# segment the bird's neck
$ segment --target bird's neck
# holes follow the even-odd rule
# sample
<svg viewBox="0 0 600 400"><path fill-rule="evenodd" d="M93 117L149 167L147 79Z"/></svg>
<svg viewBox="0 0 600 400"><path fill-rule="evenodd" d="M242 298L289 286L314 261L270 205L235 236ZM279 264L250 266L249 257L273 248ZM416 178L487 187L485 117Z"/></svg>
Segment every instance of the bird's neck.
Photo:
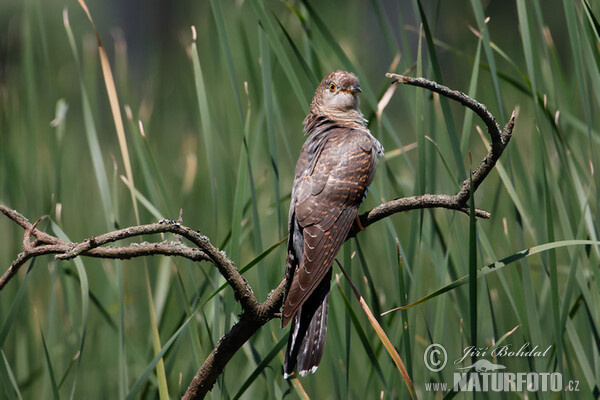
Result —
<svg viewBox="0 0 600 400"><path fill-rule="evenodd" d="M329 110L325 111L318 107L313 107L303 122L305 134L309 135L319 128L325 125L339 125L350 128L359 129L367 129L367 121L359 110L354 109L341 111Z"/></svg>

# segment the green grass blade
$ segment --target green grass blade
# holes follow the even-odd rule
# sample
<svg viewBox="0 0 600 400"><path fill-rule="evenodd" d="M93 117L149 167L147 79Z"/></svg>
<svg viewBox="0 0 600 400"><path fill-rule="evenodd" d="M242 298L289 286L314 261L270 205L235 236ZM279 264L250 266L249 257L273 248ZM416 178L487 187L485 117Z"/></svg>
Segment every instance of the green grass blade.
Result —
<svg viewBox="0 0 600 400"><path fill-rule="evenodd" d="M472 171L471 174L471 178L469 181L471 194L469 201L469 258L469 310L470 332L470 337L471 345L477 348L477 334L478 330L477 307L478 302L477 299L477 237L475 209L475 204L472 181ZM471 361L475 362L476 360L474 355Z"/></svg>
<svg viewBox="0 0 600 400"><path fill-rule="evenodd" d="M460 186L455 173L449 164L446 158L440 148L438 144L430 137L426 136L425 139L429 141L434 147L445 168L445 171L451 180L454 184L453 186L458 190ZM422 192L425 193L427 192Z"/></svg>
<svg viewBox="0 0 600 400"><path fill-rule="evenodd" d="M248 378L244 382L238 391L233 397L234 400L239 399L243 394L258 377L277 355L281 350L287 343L289 335L289 332L284 335L264 357L261 361L255 368Z"/></svg>
<svg viewBox="0 0 600 400"><path fill-rule="evenodd" d="M532 232L533 228L527 209L514 185L513 181L510 177L508 171L504 168L504 164L502 161L498 161L495 168L503 183L505 188L512 200L516 209L519 211L522 221L522 223L527 231ZM483 135L479 135L485 146L487 151L489 151L490 147L489 143Z"/></svg>
<svg viewBox="0 0 600 400"><path fill-rule="evenodd" d="M261 64L261 72L263 87L263 96L265 104L266 121L267 129L267 142L269 151L270 163L273 170L273 181L274 197L277 201L280 197L279 174L277 143L274 124L275 124L273 97L272 77L271 72L270 52L267 43L267 34L261 30L259 32L259 44L262 63ZM276 204L278 226L283 230L281 205L278 200Z"/></svg>
<svg viewBox="0 0 600 400"><path fill-rule="evenodd" d="M16 319L19 317L20 308L23 301L27 293L27 284L30 277L30 273L33 268L36 259L32 259L27 269L27 272L17 291L16 295L14 297L11 301L11 305L0 331L0 349L4 347L6 339L10 332Z"/></svg>
<svg viewBox="0 0 600 400"><path fill-rule="evenodd" d="M427 149L425 143L425 139L426 135L424 123L425 118L424 113L425 104L424 99L424 91L419 88L415 88L415 129L417 136L418 165L417 178L415 184L417 191L417 195L425 194L427 189L427 176L426 172L427 158ZM422 53L422 35L420 34L419 37L416 65L416 71L418 76L423 76ZM424 214L425 210L419 211L419 236L415 235L414 240L418 240L422 238ZM422 24L419 31L422 32Z"/></svg>
<svg viewBox="0 0 600 400"><path fill-rule="evenodd" d="M240 270L240 274L243 274L248 271L255 266L275 249L287 241L287 236L285 238L278 242L274 244L270 247L264 251L243 267ZM218 294L224 289L229 286L228 283L224 283L204 301L201 307L205 305Z"/></svg>
<svg viewBox="0 0 600 400"><path fill-rule="evenodd" d="M195 87L202 127L206 155L208 162L210 181L211 192L212 196L214 221L216 227L217 209L217 184L216 171L215 148L213 141L213 125L211 115L209 109L209 103L198 50L196 42L196 29L192 27L193 35L191 46L192 61Z"/></svg>
<svg viewBox="0 0 600 400"><path fill-rule="evenodd" d="M51 385L53 398L56 400L60 400L60 395L58 389L57 382L56 382L54 370L47 347L44 335L42 330L40 328L40 333L44 350L45 360L46 360L46 364L48 371Z"/></svg>
<svg viewBox="0 0 600 400"><path fill-rule="evenodd" d="M303 87L298 78L290 60L285 51L284 48L279 40L274 24L268 16L264 8L264 4L262 4L257 0L249 0L255 12L261 23L264 33L277 57L278 61L283 69L296 96L305 114L308 114L309 102L304 92Z"/></svg>
<svg viewBox="0 0 600 400"><path fill-rule="evenodd" d="M300 51L297 47L292 38L285 27L275 14L274 16L280 28L284 34L289 45L291 47L307 78L313 87L317 87L319 83L319 79L310 67Z"/></svg>
<svg viewBox="0 0 600 400"><path fill-rule="evenodd" d="M4 351L0 349L0 353L2 356L2 360L0 360L0 382L3 382L3 386L6 394L8 395L10 399L17 399L22 400L22 396L19 387Z"/></svg>
<svg viewBox="0 0 600 400"><path fill-rule="evenodd" d="M123 122L120 105L110 63L107 54L86 3L85 0L78 0L80 5L85 12L89 20L96 35L97 42L103 78L112 114L123 163L129 186L130 193L136 222L140 224L139 217L138 208L134 193L135 184L131 164Z"/></svg>
<svg viewBox="0 0 600 400"><path fill-rule="evenodd" d="M165 344L161 350L153 359L146 368L142 374L130 389L126 397L126 400L132 400L136 398L136 396L149 377L152 372L156 367L157 363L161 360L164 355L169 349L173 343L180 335L195 315L196 314L191 314L184 322L171 337Z"/></svg>
<svg viewBox="0 0 600 400"><path fill-rule="evenodd" d="M242 109L241 100L238 83L234 67L234 63L225 25L222 8L221 1L217 0L210 0L211 7L213 14L222 50L223 50L232 84L235 97L238 108L241 124L242 126L244 123L244 117Z"/></svg>
<svg viewBox="0 0 600 400"><path fill-rule="evenodd" d="M364 300L362 296L340 262L336 260L339 267L345 277L370 324L373 330L376 334L395 364L404 381L409 393L412 400L415 396L415 391L413 383L397 351L389 339L386 333L381 326Z"/></svg>
<svg viewBox="0 0 600 400"><path fill-rule="evenodd" d="M239 264L240 240L240 235L242 220L244 212L244 207L248 173L247 168L248 156L245 144L246 144L246 140L244 136L240 152L234 196L232 221L231 230L231 237L229 251L229 257L235 264Z"/></svg>
<svg viewBox="0 0 600 400"><path fill-rule="evenodd" d="M104 211L107 229L111 229L115 216L107 177L95 123L92 114L92 110L85 85L82 76L78 51L74 36L70 26L66 8L63 13L63 20L68 39L77 69L79 77L82 100L82 107L85 130L95 175Z"/></svg>
<svg viewBox="0 0 600 400"><path fill-rule="evenodd" d="M135 197L141 204L152 216L158 220L164 219L163 214L156 208L152 202L145 197L137 188L133 188ZM121 176L122 181L127 185L128 185L126 178L123 176Z"/></svg>
<svg viewBox="0 0 600 400"><path fill-rule="evenodd" d="M456 132L454 118L451 111L448 98L440 95L440 103L451 145L452 151L458 171L459 180L462 181L466 178L467 174L464 165L460 148L460 141ZM443 78L435 47L427 19L420 0L417 0L420 15L422 22L427 44L435 79L439 84L444 84Z"/></svg>
<svg viewBox="0 0 600 400"><path fill-rule="evenodd" d="M88 320L89 306L89 285L87 273L81 258L77 257L73 261L75 264L78 275L81 294L81 333L79 349L79 361L81 364L86 336ZM58 225L52 220L51 225L52 229L58 238L69 242L71 241Z"/></svg>
<svg viewBox="0 0 600 400"><path fill-rule="evenodd" d="M478 42L476 54L474 59L473 66L471 73L471 77L469 85L468 95L472 98L476 98L477 92L477 84L479 76L482 41L481 38ZM474 113L468 109L465 113L463 121L463 128L461 134L461 140L460 149L463 154L467 151L467 147L469 142L471 127Z"/></svg>
<svg viewBox="0 0 600 400"><path fill-rule="evenodd" d="M477 279L494 272L499 271L518 260L553 249L570 246L593 245L600 245L600 241L586 240L566 240L556 242L548 243L532 247L506 257L482 268L477 271ZM410 304L385 312L384 315L397 310L407 309L437 297L469 282L469 275L466 275L435 291Z"/></svg>
<svg viewBox="0 0 600 400"><path fill-rule="evenodd" d="M371 0L375 13L378 23L378 25L382 31L389 54L393 56L399 51L398 46L394 37L394 31L388 20L384 7L382 0Z"/></svg>
<svg viewBox="0 0 600 400"><path fill-rule="evenodd" d="M147 265L144 266L146 289L148 299L150 322L150 330L152 334L152 345L155 353L159 353L161 349L160 337L158 329L157 315L155 310L154 301ZM169 400L168 388L164 363L164 361L161 357L156 364L156 373L158 382L159 398L162 400Z"/></svg>
<svg viewBox="0 0 600 400"><path fill-rule="evenodd" d="M147 160L150 175L153 179L153 183L157 186L161 195L161 198L166 208L166 211L169 216L173 216L173 212L167 191L164 182L162 178L162 172L159 168L150 146L148 138L144 135L141 139L145 150L145 157L139 156L137 157L141 159ZM153 201L155 202L158 200L153 197ZM147 168L143 168L144 170Z"/></svg>
<svg viewBox="0 0 600 400"><path fill-rule="evenodd" d="M563 360L563 330L560 325L561 319L560 301L558 279L558 268L555 250L549 250L549 263L552 316L554 332L554 341L557 360ZM546 229L549 243L555 241L553 211L552 204L550 200L550 190L546 173L547 164L544 151L542 154L542 165L545 201L546 221ZM563 373L563 363L558 361L558 371Z"/></svg>
<svg viewBox="0 0 600 400"><path fill-rule="evenodd" d="M519 328L521 327L521 325L517 325L516 327L507 332L498 339L490 349L490 353L494 350L496 349L510 336Z"/></svg>
<svg viewBox="0 0 600 400"><path fill-rule="evenodd" d="M244 212L249 205L252 211L253 225L253 240L255 253L261 253L263 246L261 228L261 222L258 210L258 201L256 189L256 184L254 179L250 148L248 143L248 139L250 136L252 107L251 106L251 96L246 85L246 94L248 98L248 106L246 118L244 125L243 147L240 151L244 151L246 155L247 165L246 164L250 193L250 201L244 208Z"/></svg>
<svg viewBox="0 0 600 400"><path fill-rule="evenodd" d="M147 151L148 147L142 122L140 119L136 124L133 118L133 112L127 104L125 107L128 124L132 145L135 152L135 160L140 165L135 169L141 171L143 178L144 187L143 191L148 193L151 202L144 197L146 204L142 205L155 216L156 214L156 208L153 204L154 212L149 209L148 204L152 203L157 204L162 200L166 210L168 208L166 198L162 192L159 195L158 188L162 183L160 174L156 174L152 167L153 160L151 159L152 153ZM137 201L141 201L140 194L142 189L134 188L134 193L136 197ZM122 180L127 179L122 176Z"/></svg>
<svg viewBox="0 0 600 400"><path fill-rule="evenodd" d="M351 319L347 312L343 314L344 325L344 356L343 363L346 373L344 378L346 385L345 396L349 397L350 376L351 368L352 342L352 334ZM345 245L343 248L343 255L345 266L346 264L352 273L352 259L351 255L352 247L351 245ZM348 292L350 284L349 280L345 280L344 290Z"/></svg>
<svg viewBox="0 0 600 400"><path fill-rule="evenodd" d="M412 362L412 354L409 318L408 317L408 310L402 310L401 314L403 329L403 334L404 350L406 362L406 369L409 376L413 377ZM408 302L408 293L404 277L403 264L400 249L400 244L397 238L395 238L397 247L398 270L399 280L399 293L401 301ZM377 315L381 315L379 311Z"/></svg>
<svg viewBox="0 0 600 400"><path fill-rule="evenodd" d="M354 242L356 246L356 251L359 257L360 264L364 275L366 279L371 297L371 307L374 311L375 315L379 316L381 312L379 302L377 296L378 291L375 286L374 281L373 275L372 275L364 253L356 236ZM350 265L346 259L345 261L345 265Z"/></svg>
<svg viewBox="0 0 600 400"><path fill-rule="evenodd" d="M598 383L595 378L594 373L595 369L589 364L588 360L589 348L585 349L579 338L577 330L570 318L566 320L566 331L572 346L581 370L590 391L598 391Z"/></svg>
<svg viewBox="0 0 600 400"><path fill-rule="evenodd" d="M250 160L249 154L249 150L246 141L245 143L244 150L247 154L247 169L250 187L251 199L252 216L254 221L253 228L254 229L253 240L255 248L255 252L258 253L263 249L263 245L261 229L261 223L260 216L258 210L258 200L253 175L253 171ZM247 133L249 128L248 127L246 131ZM248 123L245 125L248 126Z"/></svg>
<svg viewBox="0 0 600 400"><path fill-rule="evenodd" d="M477 26L479 31L482 35L485 54L490 68L491 76L496 96L497 104L500 114L500 120L505 121L506 119L498 77L498 71L494 55L492 48L490 35L486 23L481 0L471 0L471 4L477 21Z"/></svg>
<svg viewBox="0 0 600 400"><path fill-rule="evenodd" d="M528 75L531 84L532 92L534 96L534 101L538 99L536 95L537 91L536 75L534 65L534 58L533 49L531 41L530 24L528 20L528 15L526 2L523 0L517 0L517 12L521 38L524 51L525 59Z"/></svg>
<svg viewBox="0 0 600 400"><path fill-rule="evenodd" d="M352 307L348 298L342 289L338 280L337 285L340 294L352 323L364 348L366 353L370 360L372 365L381 381L388 392L389 392L389 387L377 358L364 330L361 325L357 315Z"/></svg>

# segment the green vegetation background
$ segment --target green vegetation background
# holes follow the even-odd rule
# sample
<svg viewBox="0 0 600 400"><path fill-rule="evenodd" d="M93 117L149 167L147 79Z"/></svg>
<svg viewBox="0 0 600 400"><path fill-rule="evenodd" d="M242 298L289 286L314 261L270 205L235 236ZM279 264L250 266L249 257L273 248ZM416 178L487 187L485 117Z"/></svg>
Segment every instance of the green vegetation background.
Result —
<svg viewBox="0 0 600 400"><path fill-rule="evenodd" d="M48 214L39 227L75 241L119 227L183 216L183 222L205 234L242 268L285 236L293 169L304 139L301 125L317 83L330 70L345 69L358 74L363 89L362 110L370 121L370 129L387 150L363 210L393 198L423 193L454 193L470 169L475 168L487 150L476 128L482 122L455 103L445 113L438 95L401 85L381 115L376 114L378 103L389 84L388 71L424 76L465 92L485 103L503 126L515 105L520 107L513 138L499 164L477 192L475 205L493 213L491 219L477 221L477 239L470 239L469 216L446 210L404 212L374 225L346 245L339 257L375 314L417 300L482 267L509 256L519 259L478 279L475 285L453 288L414 307L379 318L406 365L420 398L434 398L424 387L426 382L449 382L465 347L473 342L488 351L487 359L506 366L509 372L562 372L564 385L577 379L579 393L563 393L568 398L598 398L600 377L600 280L598 244L583 246L565 240L598 240L600 57L600 2L595 0L423 1L316 2L310 1L87 2L111 62L120 103L137 195L138 218L122 176L126 174L108 99L93 28L76 0L4 0L0 5L0 201L33 220ZM210 264L158 257L119 262L88 259L65 263L44 256L28 264L0 294L0 398L136 398L179 397L217 340L235 321L240 309L228 288L211 297L224 281ZM294 385L281 379L283 332L277 320L269 323L233 358L210 395L214 398L299 398L303 389L312 398L406 398L408 394L401 377L349 290L346 281L333 282L327 346L319 371ZM280 282L284 268L284 246L279 246L245 275L260 300ZM22 249L22 230L4 217L0 218L0 265L3 272ZM527 343L552 351L545 357L490 357L491 347L501 339L515 350ZM449 364L439 374L426 370L422 356L429 343L441 343L448 351ZM164 373L153 368L152 358L173 336L174 340L164 358ZM520 250L555 242L557 249L519 258ZM395 237L401 244L402 264L397 263ZM191 24L195 26L197 39L193 48Z"/></svg>

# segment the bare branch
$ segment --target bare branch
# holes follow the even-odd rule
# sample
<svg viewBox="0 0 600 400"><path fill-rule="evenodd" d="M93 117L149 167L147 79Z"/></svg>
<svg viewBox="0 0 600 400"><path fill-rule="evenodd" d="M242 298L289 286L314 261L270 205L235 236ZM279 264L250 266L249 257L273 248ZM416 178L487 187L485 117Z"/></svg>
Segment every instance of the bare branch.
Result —
<svg viewBox="0 0 600 400"><path fill-rule="evenodd" d="M28 251L20 253L17 257L12 263L8 270L0 277L0 291L18 271L29 259L39 256L49 254L55 254L60 252L61 245L43 245L45 246L35 247Z"/></svg>
<svg viewBox="0 0 600 400"><path fill-rule="evenodd" d="M188 259L192 261L212 261L205 253L198 249L188 247L180 243L163 241L158 243L134 243L128 246L122 247L115 247L109 246L95 249L91 249L82 253L82 255L99 258L120 259L128 259L146 256L160 255L169 256L180 256Z"/></svg>
<svg viewBox="0 0 600 400"><path fill-rule="evenodd" d="M16 211L7 207L0 203L0 211L27 231L32 225L25 217ZM45 243L61 244L65 242L55 237L44 232L40 231L36 229L35 232L32 232L33 236Z"/></svg>
<svg viewBox="0 0 600 400"><path fill-rule="evenodd" d="M249 317L245 314L242 314L239 321L220 339L216 345L194 377L182 399L184 400L203 399L212 388L214 384L226 365L232 357L254 334L254 333L265 324Z"/></svg>
<svg viewBox="0 0 600 400"><path fill-rule="evenodd" d="M390 73L385 75L393 79L392 84L401 83L421 87L432 91L456 101L472 110L482 119L486 126L492 142L490 150L472 174L474 192L485 179L493 168L511 139L518 108L514 110L502 132L493 116L487 109L486 106L478 102L462 92L453 90L423 78L416 78ZM417 209L434 208L444 208L463 212L469 215L469 207L467 203L471 195L470 177L462 182L460 191L455 195L426 194L417 196L396 199L380 205L360 215L359 222L355 224L349 233L349 237L354 237L359 232L373 223L399 212ZM484 210L475 209L476 216L482 218L490 218L490 213Z"/></svg>
<svg viewBox="0 0 600 400"><path fill-rule="evenodd" d="M491 171L507 146L512 136L512 131L514 127L515 120L518 114L518 107L512 113L501 134L500 139L495 141L493 140L489 152L481 162L477 169L473 173L473 191L476 191L479 186ZM470 189L469 180L465 180L462 184L461 190L457 195L459 201L466 203L470 195ZM493 139L494 137L488 130Z"/></svg>
<svg viewBox="0 0 600 400"><path fill-rule="evenodd" d="M359 216L360 224L364 230L370 225L378 221L400 212L419 209L434 208L444 208L463 212L469 215L469 207L465 204L461 204L458 200L457 196L425 194L425 195L401 198L396 199L382 204L364 213ZM486 219L490 217L489 212L476 208L475 213L477 217ZM355 224L349 234L349 238L354 237L361 229Z"/></svg>
<svg viewBox="0 0 600 400"><path fill-rule="evenodd" d="M424 78L414 78L402 75L391 73L386 73L386 76L393 79L393 83L401 83L424 88L456 101L472 110L483 120L487 127L489 133L494 144L499 145L503 142L499 126L492 114L488 111L486 106L478 102L462 92L454 90Z"/></svg>
<svg viewBox="0 0 600 400"><path fill-rule="evenodd" d="M259 319L248 318L247 314L242 314L238 322L221 338L194 377L182 399L184 400L201 399L211 390L218 377L223 371L224 368L231 358L248 339L265 324L272 319L279 316L278 312L281 306L285 283L284 279L275 290L270 293L266 301L261 304L259 313L262 317Z"/></svg>
<svg viewBox="0 0 600 400"><path fill-rule="evenodd" d="M232 287L236 298L242 306L243 311L239 320L228 333L223 336L204 363L190 384L185 398L203 398L212 387L228 362L235 353L259 328L272 319L278 317L283 296L284 280L269 295L264 303L259 304L246 281L225 254L213 246L205 236L175 221L164 220L157 223L130 227L92 237L78 243L64 241L37 229L37 222L32 224L18 212L0 204L0 211L25 229L23 243L24 249L0 279L0 291L28 260L34 257L47 254L56 254L56 259L65 260L80 256L122 259L153 255L180 256L196 261L209 261L216 265L221 273ZM187 239L199 248L192 248L178 242L136 243L121 247L101 246L128 238L157 233L174 233ZM31 241L32 236L37 239Z"/></svg>
<svg viewBox="0 0 600 400"><path fill-rule="evenodd" d="M157 223L130 227L90 238L80 243L72 243L61 240L38 229L19 213L1 204L0 211L25 229L24 242L24 250L0 279L0 291L26 261L32 257L45 254L57 254L56 259L68 259L81 255L109 258L129 258L155 254L181 256L194 260L206 260L212 262L219 270L233 289L236 297L245 311L253 315L259 312L259 305L250 287L234 265L232 261L227 258L225 254L213 246L207 237L174 221L164 220ZM178 243L149 243L133 244L126 247L99 247L105 244L128 238L157 233L172 233L182 236L196 245L199 249L193 249ZM32 236L37 239L31 243Z"/></svg>
<svg viewBox="0 0 600 400"><path fill-rule="evenodd" d="M202 236L177 222L169 220L162 220L157 223L130 227L89 238L79 243L68 243L68 250L56 256L57 259L66 260L82 255L103 258L130 258L149 255L178 255L196 261L213 261L205 251L185 246L178 242L142 243L133 243L126 247L99 247L106 244L133 237L166 232L175 233L185 237L201 248L211 248L210 242L206 242ZM120 253L124 257L119 257Z"/></svg>

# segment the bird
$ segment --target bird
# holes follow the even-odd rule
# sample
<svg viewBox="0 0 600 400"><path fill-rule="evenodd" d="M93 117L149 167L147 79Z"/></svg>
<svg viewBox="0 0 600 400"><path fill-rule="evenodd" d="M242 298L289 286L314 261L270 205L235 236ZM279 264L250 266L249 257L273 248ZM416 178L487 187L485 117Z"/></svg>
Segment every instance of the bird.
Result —
<svg viewBox="0 0 600 400"><path fill-rule="evenodd" d="M296 165L290 203L286 264L286 282L281 317L283 329L291 321L290 334L287 345L283 370L284 380L293 375L295 370L302 376L316 371L323 354L326 336L330 288L333 262L355 221L362 230L357 212L374 178L378 157L383 156L384 148L369 131L366 120L359 109L360 101L358 96L361 91L359 80L353 73L339 70L325 76L316 89L308 114L303 122L306 139Z"/></svg>

